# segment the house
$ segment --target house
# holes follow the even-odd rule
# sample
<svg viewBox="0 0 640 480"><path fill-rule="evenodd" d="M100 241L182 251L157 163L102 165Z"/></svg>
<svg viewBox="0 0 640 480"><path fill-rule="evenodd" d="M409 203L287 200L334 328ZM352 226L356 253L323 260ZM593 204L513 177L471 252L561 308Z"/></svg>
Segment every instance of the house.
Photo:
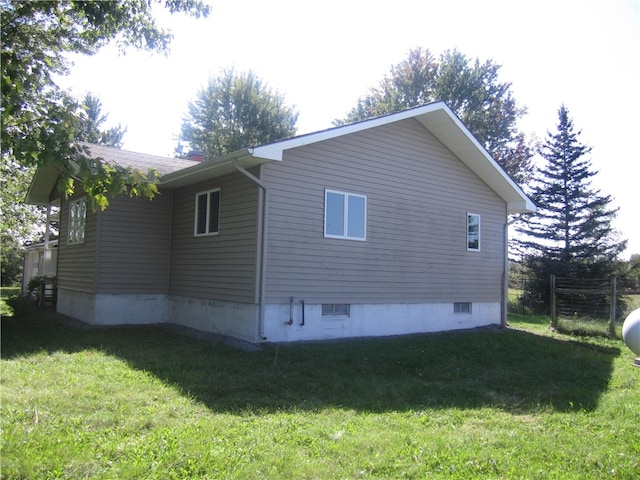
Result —
<svg viewBox="0 0 640 480"><path fill-rule="evenodd" d="M171 323L258 343L404 334L471 328L506 322L507 224L508 214L535 211L535 206L497 164L450 109L441 101L412 109L240 151L199 162L143 155L96 145L90 147L93 155L136 168L156 167L161 174L160 193L155 199L114 198L106 211L92 212L81 192L67 199L56 194L56 172L43 167L36 173L27 197L29 203L60 203L60 239L58 249L58 311L94 325Z"/></svg>
<svg viewBox="0 0 640 480"><path fill-rule="evenodd" d="M29 283L33 278L40 277L55 277L57 266L57 248L58 240L52 240L48 242L42 242L30 245L25 248L23 271L22 288L23 293L29 292Z"/></svg>

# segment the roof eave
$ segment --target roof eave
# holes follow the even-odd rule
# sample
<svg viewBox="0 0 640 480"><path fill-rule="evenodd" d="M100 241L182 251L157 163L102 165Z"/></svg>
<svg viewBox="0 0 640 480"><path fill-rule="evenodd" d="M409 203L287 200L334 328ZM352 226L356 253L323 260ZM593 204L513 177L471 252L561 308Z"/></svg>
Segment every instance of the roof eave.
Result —
<svg viewBox="0 0 640 480"><path fill-rule="evenodd" d="M526 201L512 201L507 203L507 214L532 213L536 213L537 209L536 205L529 199L527 197Z"/></svg>
<svg viewBox="0 0 640 480"><path fill-rule="evenodd" d="M414 117L452 152L471 170L507 203L507 213L532 213L536 211L536 207L523 191L494 159L451 109L442 102L438 102L438 108L422 113Z"/></svg>
<svg viewBox="0 0 640 480"><path fill-rule="evenodd" d="M164 188L173 189L182 187L193 184L197 182L219 177L223 175L231 173L235 171L234 162L238 162L243 167L248 168L279 159L271 158L266 158L262 156L255 156L253 148L249 148L236 151L223 156L212 159L181 170L164 175L161 179L159 185Z"/></svg>
<svg viewBox="0 0 640 480"><path fill-rule="evenodd" d="M295 148L403 120L415 118L506 202L508 213L536 212L536 207L517 184L512 180L448 106L442 100L422 106L366 120L284 140L253 148L252 155L265 159L281 161L285 150Z"/></svg>
<svg viewBox="0 0 640 480"><path fill-rule="evenodd" d="M55 197L56 187L59 177L59 171L55 167L47 166L41 166L36 171L32 180L25 198L25 203L29 205L47 205L58 199L60 197Z"/></svg>

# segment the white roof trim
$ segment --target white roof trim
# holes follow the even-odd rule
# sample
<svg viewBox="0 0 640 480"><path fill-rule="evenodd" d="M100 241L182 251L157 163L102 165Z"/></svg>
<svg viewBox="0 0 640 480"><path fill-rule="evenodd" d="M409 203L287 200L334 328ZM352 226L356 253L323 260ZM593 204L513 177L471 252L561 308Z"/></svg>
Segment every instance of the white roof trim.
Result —
<svg viewBox="0 0 640 480"><path fill-rule="evenodd" d="M326 140L392 123L444 108L450 111L443 102L435 102L427 105L361 121L354 123L340 126L321 131L300 136L252 148L254 155L274 160L282 160L282 155L284 150L295 148Z"/></svg>
<svg viewBox="0 0 640 480"><path fill-rule="evenodd" d="M253 156L274 161L282 161L285 150L303 146L411 118L415 118L502 198L507 202L508 213L536 212L536 207L520 188L505 172L444 102L435 102L430 104L367 120L256 147L249 150Z"/></svg>
<svg viewBox="0 0 640 480"><path fill-rule="evenodd" d="M229 154L173 171L162 176L159 184L167 188L178 188L234 172L236 163L247 169L261 164L284 160L284 151L412 118L418 121L497 194L506 202L508 213L536 212L536 207L520 188L504 171L444 102L435 102L430 104L370 119L251 148L240 150ZM28 203L46 204L57 180L57 172L51 171L49 167L40 167L30 186L27 198ZM121 155L137 155L145 161L154 157L128 152L115 152ZM91 147L98 149L104 147Z"/></svg>

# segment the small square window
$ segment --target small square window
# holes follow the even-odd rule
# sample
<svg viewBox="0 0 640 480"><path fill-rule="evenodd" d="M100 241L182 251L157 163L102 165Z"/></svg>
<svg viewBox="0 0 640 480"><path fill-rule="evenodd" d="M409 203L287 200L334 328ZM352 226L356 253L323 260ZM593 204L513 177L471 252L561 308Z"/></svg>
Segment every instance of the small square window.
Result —
<svg viewBox="0 0 640 480"><path fill-rule="evenodd" d="M219 234L220 206L220 188L196 194L195 213L195 223L194 236L201 236L215 234Z"/></svg>
<svg viewBox="0 0 640 480"><path fill-rule="evenodd" d="M472 303L470 302L455 302L454 305L454 313L468 313L468 314L472 313Z"/></svg>

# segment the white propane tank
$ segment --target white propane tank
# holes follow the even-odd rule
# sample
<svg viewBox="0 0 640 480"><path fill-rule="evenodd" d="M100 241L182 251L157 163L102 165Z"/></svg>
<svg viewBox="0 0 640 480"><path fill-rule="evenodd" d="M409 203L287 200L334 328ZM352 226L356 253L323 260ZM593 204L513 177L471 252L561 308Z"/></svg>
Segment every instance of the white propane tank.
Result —
<svg viewBox="0 0 640 480"><path fill-rule="evenodd" d="M623 338L626 344L633 353L640 357L640 309L636 309L629 314L624 321L622 330ZM640 366L640 358L636 358L634 362L635 366Z"/></svg>

